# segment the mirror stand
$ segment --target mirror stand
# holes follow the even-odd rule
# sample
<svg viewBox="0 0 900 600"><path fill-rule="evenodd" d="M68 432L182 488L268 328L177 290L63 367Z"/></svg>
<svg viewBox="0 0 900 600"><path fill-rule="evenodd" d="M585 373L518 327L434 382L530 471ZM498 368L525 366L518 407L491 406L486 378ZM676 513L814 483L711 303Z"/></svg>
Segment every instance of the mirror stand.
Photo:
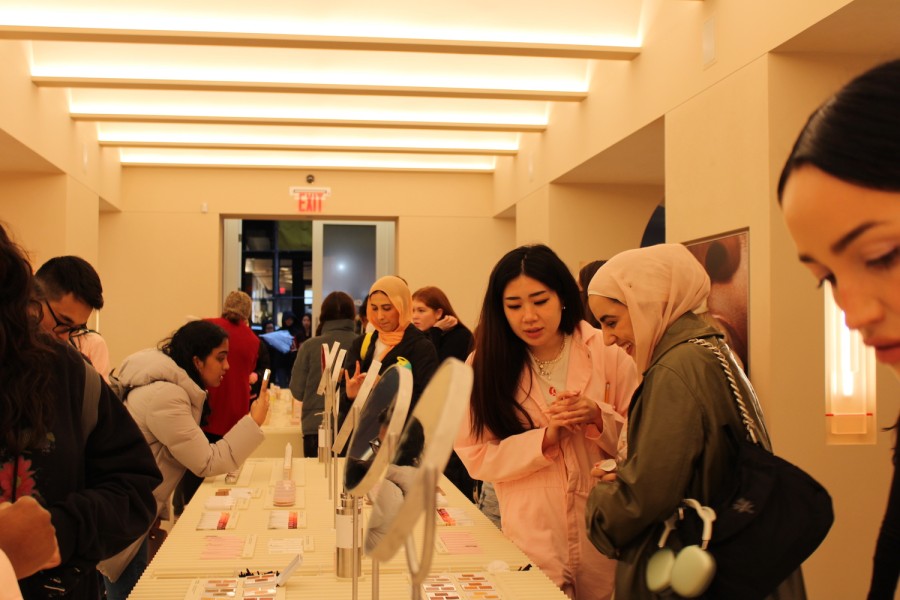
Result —
<svg viewBox="0 0 900 600"><path fill-rule="evenodd" d="M352 600L358 600L358 588L360 573L360 564L358 559L361 555L361 548L362 542L360 534L360 512L360 508L362 501L360 497L351 494L351 498L353 507L352 519L353 533L352 540L353 550L352 573Z"/></svg>
<svg viewBox="0 0 900 600"><path fill-rule="evenodd" d="M372 589L371 596L372 600L379 600L380 592L379 569L379 561L373 557L372 562Z"/></svg>
<svg viewBox="0 0 900 600"><path fill-rule="evenodd" d="M362 537L360 529L361 523L361 500L359 496L341 493L341 506L336 512L336 546L335 573L338 578L351 579L354 600L358 597L358 580L361 573L361 544Z"/></svg>
<svg viewBox="0 0 900 600"><path fill-rule="evenodd" d="M332 427L331 423L332 417L331 405L334 400L334 391L330 381L326 383L325 398L326 396L324 415L323 413L324 447L324 464L325 476L329 495L329 499L333 499L331 480L332 473L331 454L331 445L330 447Z"/></svg>
<svg viewBox="0 0 900 600"><path fill-rule="evenodd" d="M329 499L333 499L335 508L339 506L339 499L337 493L337 466L333 459L332 446L334 441L336 424L339 412L339 394L337 390L343 362L346 353L346 349L340 349L340 344L336 341L327 352L322 384L324 386L325 408L323 419L326 437L325 477L329 484Z"/></svg>
<svg viewBox="0 0 900 600"><path fill-rule="evenodd" d="M380 596L380 561L372 556L372 585L371 600L379 600ZM395 432L391 432L387 436L383 443L383 451L389 456L394 456L399 443L399 434Z"/></svg>
<svg viewBox="0 0 900 600"><path fill-rule="evenodd" d="M436 508L436 491L438 480L438 471L433 466L423 467L423 475L422 479L424 487L423 499L425 520L423 546L420 557L416 550L412 531L407 538L405 545L408 566L412 582L412 600L421 600L422 585L429 573L433 556L436 530L436 523L434 515Z"/></svg>
<svg viewBox="0 0 900 600"><path fill-rule="evenodd" d="M331 461L332 469L332 492L335 499L339 498L340 492L344 488L339 483L340 475L339 466L337 457L338 453L334 451L334 442L338 432L340 395L338 384L341 370L340 366L343 362L344 355L346 351L343 350L338 353L338 361L334 366L331 382L332 398L332 416L328 442L326 448ZM336 500L335 507L338 501Z"/></svg>
<svg viewBox="0 0 900 600"><path fill-rule="evenodd" d="M338 462L337 457L331 448L331 444L333 440L333 435L329 435L329 445L327 446L327 450L332 469L330 478L331 484L330 494L335 500L335 507L339 506L340 491L339 477Z"/></svg>

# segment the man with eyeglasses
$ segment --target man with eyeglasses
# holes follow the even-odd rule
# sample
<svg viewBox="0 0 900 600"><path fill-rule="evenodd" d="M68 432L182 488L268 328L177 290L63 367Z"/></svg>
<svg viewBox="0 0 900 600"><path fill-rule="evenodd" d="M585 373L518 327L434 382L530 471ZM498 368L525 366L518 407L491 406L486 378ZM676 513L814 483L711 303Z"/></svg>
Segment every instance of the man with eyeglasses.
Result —
<svg viewBox="0 0 900 600"><path fill-rule="evenodd" d="M4 367L0 376L0 399L3 435L0 439L0 549L11 561L22 597L29 600L66 597L71 600L98 600L103 583L95 566L145 535L157 514L153 492L163 479L146 440L128 410L67 340L75 325L84 325L91 312L90 303L100 304L81 279L69 284L70 276L83 272L81 260L54 261L41 271L46 275L61 267L62 278L44 277L40 296L26 255L0 225L0 348L0 362ZM55 536L58 557L44 546L45 535ZM41 537L25 535L21 528L39 526ZM62 336L65 341L54 341L44 326ZM0 598L10 596L12 585L0 589ZM100 297L99 278L94 279L95 289ZM43 326L37 321L49 318Z"/></svg>
<svg viewBox="0 0 900 600"><path fill-rule="evenodd" d="M93 366L107 382L110 368L109 352L105 341L100 334L88 328L87 322L93 311L101 309L104 304L101 281L95 269L85 260L76 256L61 256L50 259L39 268L35 275L43 297L42 306L43 312L42 327L62 340L70 343L91 361Z"/></svg>

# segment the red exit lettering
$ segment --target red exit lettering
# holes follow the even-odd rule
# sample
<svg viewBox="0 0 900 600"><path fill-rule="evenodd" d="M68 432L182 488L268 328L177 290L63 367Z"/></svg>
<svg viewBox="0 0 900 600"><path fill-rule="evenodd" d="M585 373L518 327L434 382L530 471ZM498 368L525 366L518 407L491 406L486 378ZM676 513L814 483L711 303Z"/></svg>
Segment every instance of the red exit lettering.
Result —
<svg viewBox="0 0 900 600"><path fill-rule="evenodd" d="M316 193L312 194L308 193L300 193L298 200L298 212L315 213L320 213L323 209L323 198L324 194L320 193Z"/></svg>

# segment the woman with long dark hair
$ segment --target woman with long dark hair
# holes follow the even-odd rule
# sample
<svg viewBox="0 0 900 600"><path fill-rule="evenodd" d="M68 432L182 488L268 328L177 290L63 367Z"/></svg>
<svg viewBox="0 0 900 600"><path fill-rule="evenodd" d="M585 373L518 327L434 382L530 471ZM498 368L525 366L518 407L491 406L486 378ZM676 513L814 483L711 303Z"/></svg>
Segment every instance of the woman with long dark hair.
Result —
<svg viewBox="0 0 900 600"><path fill-rule="evenodd" d="M612 593L615 562L600 555L587 539L584 524L586 499L595 482L590 469L599 461L616 457L627 406L636 381L633 362L618 348L604 346L600 332L585 323L578 287L567 267L551 249L543 245L522 246L506 254L492 270L483 304L472 360L474 383L469 414L458 436L455 449L473 477L492 482L497 492L504 533L570 597L580 599L607 599Z"/></svg>
<svg viewBox="0 0 900 600"><path fill-rule="evenodd" d="M303 456L308 457L316 457L318 450L318 429L322 421L324 408L324 396L317 393L322 374L322 347L338 342L342 348L348 349L356 338L355 325L356 308L351 297L343 291L333 291L323 299L315 337L307 341L301 346L294 364L290 381L290 388L293 396L302 402L301 426L303 437Z"/></svg>
<svg viewBox="0 0 900 600"><path fill-rule="evenodd" d="M54 588L61 588L67 598L96 600L100 591L95 568L99 560L126 547L148 530L156 513L153 490L162 479L143 436L121 403L73 347L41 331L42 305L35 301L32 269L24 254L0 226L0 428L0 503L27 506L22 500L31 496L49 511L58 544L58 556L31 565L27 571L16 571L25 599L52 597ZM27 547L45 537L45 530L35 531L32 539L22 540L16 548L4 547L5 539L15 528L6 523L0 533L0 550L26 556L35 549ZM12 508L0 508L8 516Z"/></svg>
<svg viewBox="0 0 900 600"><path fill-rule="evenodd" d="M236 290L229 293L224 300L221 317L206 319L222 328L228 336L229 346L228 358L229 368L225 373L219 386L207 386L206 414L201 427L210 443L218 442L240 420L246 415L252 400L256 395L252 390L251 382L255 384L268 365L269 357L260 339L249 327L252 299L244 291ZM176 516L180 516L186 504L190 501L204 479L187 470L174 493L173 505Z"/></svg>
<svg viewBox="0 0 900 600"><path fill-rule="evenodd" d="M228 367L229 342L227 333L220 326L208 321L188 321L157 349L152 348L135 353L124 360L118 372L118 382L127 392L125 404L144 435L163 475L163 481L154 492L157 504L155 518L161 514L177 484L187 469L199 477L218 475L238 469L265 437L261 429L268 413L268 395L264 393L250 405L248 412L229 429L219 441L210 443L200 426L209 388L220 386ZM121 553L101 563L100 568L106 579L107 597L113 600L125 600L147 565L146 536Z"/></svg>
<svg viewBox="0 0 900 600"><path fill-rule="evenodd" d="M820 284L828 282L837 304L845 313L847 326L860 332L866 344L874 348L877 359L900 374L900 160L900 60L894 60L867 71L846 85L812 114L795 143L780 177L778 197L801 260ZM896 447L893 460L895 468L888 504L877 542L869 599L893 599L900 571L900 478L896 470L898 459Z"/></svg>

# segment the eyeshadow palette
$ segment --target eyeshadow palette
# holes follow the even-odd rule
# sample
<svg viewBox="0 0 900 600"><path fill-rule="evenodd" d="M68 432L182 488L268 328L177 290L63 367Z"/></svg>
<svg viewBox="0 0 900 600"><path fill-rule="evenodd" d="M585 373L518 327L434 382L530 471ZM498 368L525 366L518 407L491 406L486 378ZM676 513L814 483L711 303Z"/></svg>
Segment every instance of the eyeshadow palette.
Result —
<svg viewBox="0 0 900 600"><path fill-rule="evenodd" d="M285 600L285 590L276 586L276 576L271 574L241 578L198 579L193 581L186 595L184 600Z"/></svg>
<svg viewBox="0 0 900 600"><path fill-rule="evenodd" d="M422 584L423 599L428 600L498 600L502 598L499 591L486 573L466 572L464 573L446 573L429 576Z"/></svg>

